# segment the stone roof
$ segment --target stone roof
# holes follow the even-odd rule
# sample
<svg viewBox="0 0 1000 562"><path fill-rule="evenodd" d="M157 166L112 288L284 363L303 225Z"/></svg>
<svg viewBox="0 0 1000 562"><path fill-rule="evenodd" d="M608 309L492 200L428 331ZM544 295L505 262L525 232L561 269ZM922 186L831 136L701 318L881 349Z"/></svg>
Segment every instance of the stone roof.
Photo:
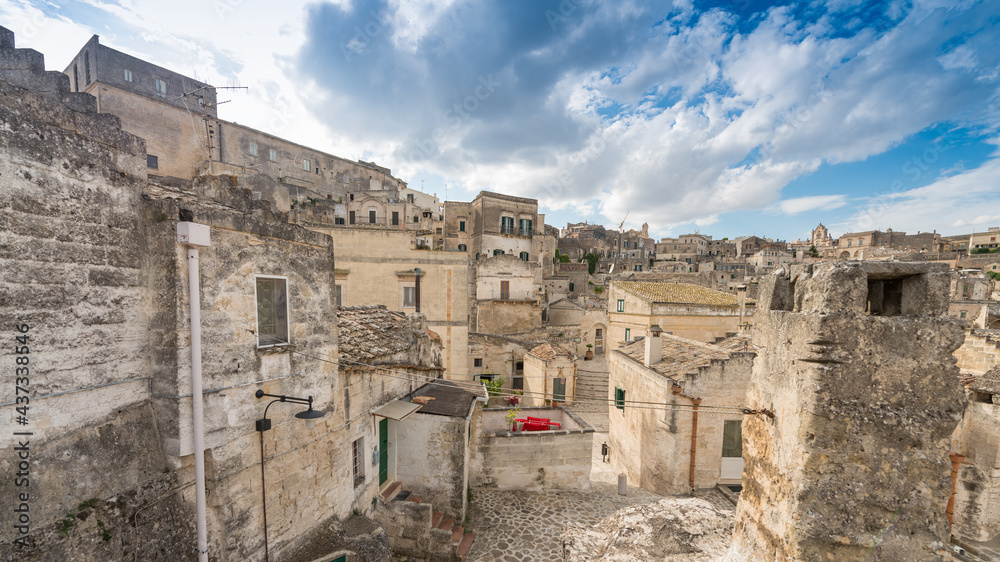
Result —
<svg viewBox="0 0 1000 562"><path fill-rule="evenodd" d="M563 272L574 271L588 271L589 263L559 263L559 271Z"/></svg>
<svg viewBox="0 0 1000 562"><path fill-rule="evenodd" d="M719 291L693 284L685 283L665 283L634 281L621 281L616 284L624 289L650 302L678 304L697 304L715 306L738 306L737 296L731 293ZM755 301L748 297L745 302L749 306L754 305Z"/></svg>
<svg viewBox="0 0 1000 562"><path fill-rule="evenodd" d="M1000 394L1000 365L992 369L983 375L972 380L967 386L972 390L992 394Z"/></svg>
<svg viewBox="0 0 1000 562"><path fill-rule="evenodd" d="M553 345L548 343L544 343L535 347L528 352L530 354L545 360L552 360L559 356L567 357L573 360L573 355L568 351L557 345Z"/></svg>
<svg viewBox="0 0 1000 562"><path fill-rule="evenodd" d="M442 380L435 380L420 387L410 395L410 399L421 397L434 398L421 406L417 411L422 413L455 417L465 417L469 415L470 407L479 394L469 391L450 381Z"/></svg>
<svg viewBox="0 0 1000 562"><path fill-rule="evenodd" d="M662 334L662 351L661 362L654 364L649 368L669 378L676 379L681 378L685 375L697 373L699 368L710 365L713 360L729 359L731 352L718 346L695 341L668 334ZM644 363L645 344L644 340L640 339L621 348L621 352L632 359L640 363Z"/></svg>
<svg viewBox="0 0 1000 562"><path fill-rule="evenodd" d="M366 363L390 357L409 350L421 336L426 337L425 333L419 329L402 312L388 311L384 305L360 305L362 306L341 307L338 313L339 343L340 356L345 360Z"/></svg>

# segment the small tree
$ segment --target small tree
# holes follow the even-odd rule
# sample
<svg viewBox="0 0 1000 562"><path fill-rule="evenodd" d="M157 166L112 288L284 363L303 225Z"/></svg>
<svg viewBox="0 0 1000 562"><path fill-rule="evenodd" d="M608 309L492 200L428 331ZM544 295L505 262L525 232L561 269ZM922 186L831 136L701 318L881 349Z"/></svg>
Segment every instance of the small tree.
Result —
<svg viewBox="0 0 1000 562"><path fill-rule="evenodd" d="M599 256L594 253L586 253L583 259L588 262L588 273L592 275L596 270L597 264L599 260Z"/></svg>
<svg viewBox="0 0 1000 562"><path fill-rule="evenodd" d="M818 258L819 254L818 250L815 245L811 245L808 251L808 253L811 257Z"/></svg>

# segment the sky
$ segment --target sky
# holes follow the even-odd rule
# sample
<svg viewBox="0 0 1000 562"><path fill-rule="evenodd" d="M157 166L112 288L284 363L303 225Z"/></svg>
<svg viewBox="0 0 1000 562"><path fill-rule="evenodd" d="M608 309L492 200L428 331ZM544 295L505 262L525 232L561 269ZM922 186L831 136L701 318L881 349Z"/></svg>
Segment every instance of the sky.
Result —
<svg viewBox="0 0 1000 562"><path fill-rule="evenodd" d="M341 0L333 2L222 0L89 0L41 1L5 0L0 6L0 24L15 31L18 45L43 51L49 70L62 70L93 33L106 45L217 86L246 86L246 90L219 90L220 116L346 158L377 162L414 188L451 200L471 200L481 189L535 198L549 225L584 221L628 229L647 223L654 238L699 232L718 238L752 234L786 240L805 238L820 221L834 234L875 229L958 235L1000 225L1000 1L934 0L763 2L752 0L597 1L585 0Z"/></svg>

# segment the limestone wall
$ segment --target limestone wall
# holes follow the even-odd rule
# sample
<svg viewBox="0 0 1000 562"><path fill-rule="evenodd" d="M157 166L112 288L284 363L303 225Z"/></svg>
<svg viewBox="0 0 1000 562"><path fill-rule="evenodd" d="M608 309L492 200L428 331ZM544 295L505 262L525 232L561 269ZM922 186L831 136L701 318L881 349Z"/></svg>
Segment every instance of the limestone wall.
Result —
<svg viewBox="0 0 1000 562"><path fill-rule="evenodd" d="M992 368L1000 364L1000 330L987 330L973 329L965 333L965 339L961 347L956 350L954 354L958 362L958 366L961 371L976 374L983 374Z"/></svg>
<svg viewBox="0 0 1000 562"><path fill-rule="evenodd" d="M590 489L590 480L593 433L594 429L568 409L526 408L521 410L521 417L528 415L562 421L563 427L558 430L534 432L507 432L505 416L507 410L484 410L481 423L474 424L473 431L474 449L470 477L470 485L535 491L546 490L586 491Z"/></svg>
<svg viewBox="0 0 1000 562"><path fill-rule="evenodd" d="M962 341L961 323L946 318L949 274L945 265L898 262L841 262L790 267L763 280L752 341L759 349L747 398L749 408L774 412L747 417L743 426L745 471L734 536L733 559L790 560L940 560L948 538L945 510L951 490L950 438L966 404L952 354Z"/></svg>
<svg viewBox="0 0 1000 562"><path fill-rule="evenodd" d="M968 405L960 428L953 443L953 451L966 456L960 467L956 485L953 534L979 541L987 541L1000 534L1000 434L996 431L1000 424L1000 404L972 400ZM996 394L993 399L999 401Z"/></svg>
<svg viewBox="0 0 1000 562"><path fill-rule="evenodd" d="M466 513L466 486L469 470L469 452L468 448L470 419L428 414L417 412L398 422L396 432L396 478L425 502L458 521L462 520Z"/></svg>

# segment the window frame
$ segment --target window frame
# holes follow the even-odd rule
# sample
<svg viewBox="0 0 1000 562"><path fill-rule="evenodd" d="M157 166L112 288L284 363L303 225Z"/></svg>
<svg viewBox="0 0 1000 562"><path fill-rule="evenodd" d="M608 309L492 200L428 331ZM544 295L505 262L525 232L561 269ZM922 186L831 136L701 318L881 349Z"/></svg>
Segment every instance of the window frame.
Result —
<svg viewBox="0 0 1000 562"><path fill-rule="evenodd" d="M167 98L167 82L162 79L154 77L154 84L155 92L158 97ZM162 84L162 89L160 88Z"/></svg>
<svg viewBox="0 0 1000 562"><path fill-rule="evenodd" d="M459 223L459 232L466 232L466 221L464 220L460 220Z"/></svg>
<svg viewBox="0 0 1000 562"><path fill-rule="evenodd" d="M270 149L269 150L269 161L273 162L277 162L277 156L278 158L277 150L272 148Z"/></svg>
<svg viewBox="0 0 1000 562"><path fill-rule="evenodd" d="M625 300L623 299L617 299L616 312L624 312L624 306Z"/></svg>
<svg viewBox="0 0 1000 562"><path fill-rule="evenodd" d="M355 487L364 484L366 479L365 468L365 461L367 457L364 446L364 436L361 436L352 441L352 467Z"/></svg>
<svg viewBox="0 0 1000 562"><path fill-rule="evenodd" d="M147 154L147 168L150 169L158 170L158 156L155 155Z"/></svg>
<svg viewBox="0 0 1000 562"><path fill-rule="evenodd" d="M129 83L133 83L134 81L134 76L133 72L129 69L123 69L124 81Z"/></svg>
<svg viewBox="0 0 1000 562"><path fill-rule="evenodd" d="M301 164L304 171L308 172L312 171L312 165L309 159L303 159Z"/></svg>
<svg viewBox="0 0 1000 562"><path fill-rule="evenodd" d="M625 336L624 338L626 342L630 341L630 332L631 332L630 328L625 328Z"/></svg>
<svg viewBox="0 0 1000 562"><path fill-rule="evenodd" d="M250 141L248 149L248 152L250 155L255 157L258 156L258 146L256 142L252 141Z"/></svg>
<svg viewBox="0 0 1000 562"><path fill-rule="evenodd" d="M254 287L255 334L257 341L256 348L261 349L286 346L291 344L290 315L290 296L288 280L287 276L255 274L253 287ZM261 335L259 311L258 280L262 279L273 280L279 280L284 283L285 295L285 333L286 341L281 342L261 344ZM277 317L274 324L277 326Z"/></svg>
<svg viewBox="0 0 1000 562"><path fill-rule="evenodd" d="M721 454L722 458L742 458L742 420L724 420L723 428L722 449ZM734 448L732 444L727 445L726 439L729 428L735 427L734 426L738 427L740 431L738 433L738 445L734 447L738 449L738 454L731 454L734 452ZM730 440L733 437L730 433ZM728 450L730 454L726 454Z"/></svg>
<svg viewBox="0 0 1000 562"><path fill-rule="evenodd" d="M474 363L474 367L482 367L483 365L483 358L473 358Z"/></svg>
<svg viewBox="0 0 1000 562"><path fill-rule="evenodd" d="M415 284L405 284L400 286L401 291L400 296L400 305L402 309L410 308L415 309L416 293L416 289ZM407 289L410 292L412 297L408 306L407 304Z"/></svg>
<svg viewBox="0 0 1000 562"><path fill-rule="evenodd" d="M614 404L616 408L620 410L624 413L625 409L625 396L626 390L620 387L616 386L615 387Z"/></svg>

